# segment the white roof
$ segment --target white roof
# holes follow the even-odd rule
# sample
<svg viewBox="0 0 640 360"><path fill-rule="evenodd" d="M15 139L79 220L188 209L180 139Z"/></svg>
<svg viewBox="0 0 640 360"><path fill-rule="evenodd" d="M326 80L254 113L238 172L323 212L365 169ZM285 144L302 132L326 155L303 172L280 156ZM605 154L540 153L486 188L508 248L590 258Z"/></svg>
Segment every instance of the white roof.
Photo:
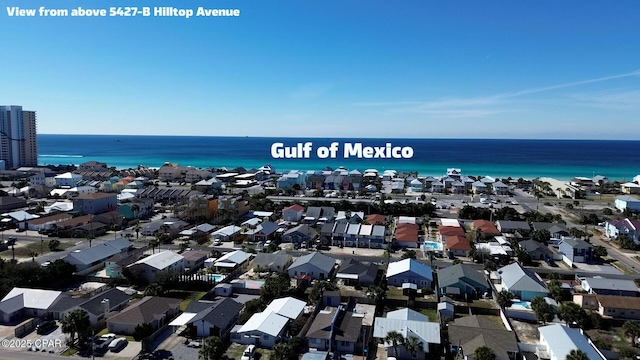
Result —
<svg viewBox="0 0 640 360"><path fill-rule="evenodd" d="M579 332L579 330L558 324L539 327L540 337L545 340L548 346L548 352L553 354L556 359L565 359L571 350L578 349L586 353L590 360L602 360L604 359L589 342L587 338Z"/></svg>
<svg viewBox="0 0 640 360"><path fill-rule="evenodd" d="M456 219L443 218L441 221L442 226L446 226L459 227L461 226L458 220Z"/></svg>
<svg viewBox="0 0 640 360"><path fill-rule="evenodd" d="M29 214L28 212L21 210L18 211L16 211L8 213L2 214L2 216L9 217L10 217L17 221L24 221L38 218L41 216Z"/></svg>
<svg viewBox="0 0 640 360"><path fill-rule="evenodd" d="M254 331L258 331L275 337L279 335L288 322L288 318L273 312L263 311L265 312L256 313L239 329L238 333Z"/></svg>
<svg viewBox="0 0 640 360"><path fill-rule="evenodd" d="M299 317L302 313L306 305L306 302L296 299L292 297L282 298L273 300L264 311L267 312L274 312L278 314L286 317L290 319L295 319Z"/></svg>
<svg viewBox="0 0 640 360"><path fill-rule="evenodd" d="M632 182L629 182L625 183L621 185L622 187L635 188L640 188L640 185Z"/></svg>
<svg viewBox="0 0 640 360"><path fill-rule="evenodd" d="M401 216L399 217L398 218L398 223L405 223L416 224L416 219L415 217Z"/></svg>
<svg viewBox="0 0 640 360"><path fill-rule="evenodd" d="M257 218L254 218L247 220L242 223L241 225L244 226L255 226L261 223L262 222L261 219Z"/></svg>
<svg viewBox="0 0 640 360"><path fill-rule="evenodd" d="M424 351L428 351L429 344L441 344L440 328L440 324L435 322L409 320L388 318L380 317L376 317L374 324L374 332L373 336L377 338L384 339L389 331L396 331L402 334L406 338L413 336L418 338L421 341ZM385 342L384 346L389 348L392 344Z"/></svg>
<svg viewBox="0 0 640 360"><path fill-rule="evenodd" d="M350 235L357 235L359 234L361 225L359 224L349 224L347 231L347 234Z"/></svg>
<svg viewBox="0 0 640 360"><path fill-rule="evenodd" d="M482 249L486 251L491 255L508 255L504 248L500 243L496 242L491 242L487 243L476 243L475 246L477 250L481 250Z"/></svg>
<svg viewBox="0 0 640 360"><path fill-rule="evenodd" d="M117 195L117 200L120 201L136 198L135 194L128 192L122 192L122 193Z"/></svg>
<svg viewBox="0 0 640 360"><path fill-rule="evenodd" d="M159 270L162 270L185 258L181 255L169 250L167 250L152 255L137 261L129 266L132 266L138 264L146 264L150 266Z"/></svg>
<svg viewBox="0 0 640 360"><path fill-rule="evenodd" d="M373 225L361 225L359 235L362 236L370 236L372 232L373 228Z"/></svg>
<svg viewBox="0 0 640 360"><path fill-rule="evenodd" d="M171 322L170 321L169 326L181 326L185 325L189 323L191 319L197 315L196 313L191 313L185 312L180 315L175 319Z"/></svg>
<svg viewBox="0 0 640 360"><path fill-rule="evenodd" d="M64 178L70 178L68 179L75 178L82 178L82 176L80 175L74 174L70 172L66 172L68 173L65 173L55 176L55 178L63 179Z"/></svg>
<svg viewBox="0 0 640 360"><path fill-rule="evenodd" d="M227 263L240 264L247 260L251 255L240 250L237 250L232 252L227 253L222 256L217 260L215 265L218 266L225 266L220 264L221 263Z"/></svg>
<svg viewBox="0 0 640 360"><path fill-rule="evenodd" d="M65 212L73 209L73 203L71 202L55 202L55 203L49 206L45 206L44 209L46 213L48 213L54 210L61 211Z"/></svg>
<svg viewBox="0 0 640 360"><path fill-rule="evenodd" d="M214 232L213 235L217 235L230 236L235 234L241 231L241 227L233 226L235 225L231 225L220 229Z"/></svg>
<svg viewBox="0 0 640 360"><path fill-rule="evenodd" d="M398 261L389 263L386 276L388 278L405 272L410 271L418 275L431 280L433 279L432 269L428 266L421 263L416 260L412 259L406 259Z"/></svg>
<svg viewBox="0 0 640 360"><path fill-rule="evenodd" d="M269 217L273 215L273 212L263 211L254 211L253 214L254 216L261 217Z"/></svg>
<svg viewBox="0 0 640 360"><path fill-rule="evenodd" d="M22 296L22 307L26 308L46 310L56 301L61 294L61 291L44 290L40 289L20 288L15 287L0 301L0 304L17 296ZM19 302L14 300L13 304L18 304ZM10 309L2 309L6 311Z"/></svg>

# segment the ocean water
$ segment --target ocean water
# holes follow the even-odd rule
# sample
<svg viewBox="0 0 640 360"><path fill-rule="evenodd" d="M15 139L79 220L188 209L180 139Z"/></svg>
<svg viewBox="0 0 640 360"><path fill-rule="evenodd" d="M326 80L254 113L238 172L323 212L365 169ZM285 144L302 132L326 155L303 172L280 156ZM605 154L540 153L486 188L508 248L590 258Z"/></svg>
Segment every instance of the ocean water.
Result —
<svg viewBox="0 0 640 360"><path fill-rule="evenodd" d="M350 170L374 168L380 170L416 171L422 175L442 176L448 168L460 168L465 175L488 175L501 178L510 176L516 178L554 177L560 179L570 179L577 176L591 177L595 175L604 175L613 180L630 180L640 173L640 141L559 140L459 139L348 139L300 138L221 137L153 136L77 135L62 135L38 134L39 160L40 165L59 164L80 164L87 161L96 160L118 168L127 168L142 165L159 168L165 162L173 162L185 166L227 168L243 167L248 169L270 164L279 172L289 170L312 170L343 166ZM414 154L410 159L386 158L368 159L344 156L345 143L361 143L365 146L380 147L390 143L394 146L411 148ZM293 147L300 143L312 142L312 150L308 159L274 159L271 153L272 144L277 142ZM319 147L328 147L334 142L339 143L335 157L318 158L316 152Z"/></svg>

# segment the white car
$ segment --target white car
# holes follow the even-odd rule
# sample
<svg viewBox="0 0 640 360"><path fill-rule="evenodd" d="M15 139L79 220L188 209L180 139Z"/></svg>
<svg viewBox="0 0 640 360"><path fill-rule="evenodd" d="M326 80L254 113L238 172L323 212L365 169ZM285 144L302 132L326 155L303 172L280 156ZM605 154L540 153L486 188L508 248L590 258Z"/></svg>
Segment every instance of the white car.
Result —
<svg viewBox="0 0 640 360"><path fill-rule="evenodd" d="M119 351L124 348L128 344L128 340L126 338L122 337L121 338L117 338L112 341L111 342L108 346L109 351L115 352Z"/></svg>
<svg viewBox="0 0 640 360"><path fill-rule="evenodd" d="M220 246L222 243L220 239L215 239L213 242L213 246Z"/></svg>
<svg viewBox="0 0 640 360"><path fill-rule="evenodd" d="M241 360L253 360L255 353L256 350L255 345L249 345L245 350L242 355Z"/></svg>
<svg viewBox="0 0 640 360"><path fill-rule="evenodd" d="M264 245L266 247L268 247L272 242L271 240L267 240Z"/></svg>

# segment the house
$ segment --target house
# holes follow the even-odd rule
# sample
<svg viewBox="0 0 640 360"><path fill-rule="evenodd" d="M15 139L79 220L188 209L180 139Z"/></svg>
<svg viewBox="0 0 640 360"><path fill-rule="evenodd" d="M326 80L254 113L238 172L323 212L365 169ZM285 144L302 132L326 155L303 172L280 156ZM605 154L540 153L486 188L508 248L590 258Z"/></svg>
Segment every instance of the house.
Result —
<svg viewBox="0 0 640 360"><path fill-rule="evenodd" d="M472 360L474 351L479 347L484 346L491 348L495 355L495 360L516 360L520 358L520 352L515 334L498 325L498 322L492 320L486 317L480 317L476 315L472 315L456 319L453 323L449 323L448 327L449 337L449 341L452 347L450 350L465 360Z"/></svg>
<svg viewBox="0 0 640 360"><path fill-rule="evenodd" d="M640 185L636 183L632 182L628 182L620 185L620 189L621 193L626 194L640 194Z"/></svg>
<svg viewBox="0 0 640 360"><path fill-rule="evenodd" d="M492 184L492 188L493 192L497 195L508 195L509 193L509 187L502 182L501 181L497 181Z"/></svg>
<svg viewBox="0 0 640 360"><path fill-rule="evenodd" d="M139 260L128 266L129 269L133 272L139 272L142 277L149 282L151 282L159 272L166 271L180 273L184 271L184 257L181 255L169 250L164 250L166 251L159 252Z"/></svg>
<svg viewBox="0 0 640 360"><path fill-rule="evenodd" d="M237 236L242 232L242 228L234 225L230 225L217 230L210 235L213 240L219 239L221 241L225 242L233 240Z"/></svg>
<svg viewBox="0 0 640 360"><path fill-rule="evenodd" d="M623 211L627 209L632 212L640 212L640 200L634 197L626 195L616 197L615 202L615 206L618 210Z"/></svg>
<svg viewBox="0 0 640 360"><path fill-rule="evenodd" d="M455 256L461 256L466 257L471 249L470 243L465 237L461 236L446 236L446 243L447 249L449 253Z"/></svg>
<svg viewBox="0 0 640 360"><path fill-rule="evenodd" d="M204 267L204 261L209 257L209 253L205 251L197 250L191 250L183 252L182 255L184 258L184 262L185 270L188 269L192 272Z"/></svg>
<svg viewBox="0 0 640 360"><path fill-rule="evenodd" d="M304 212L304 208L300 205L296 204L293 205L288 207L283 208L282 212L282 216L285 221L298 222L301 220Z"/></svg>
<svg viewBox="0 0 640 360"><path fill-rule="evenodd" d="M372 229L371 234L368 239L369 247L372 248L386 248L386 227L383 225L373 225Z"/></svg>
<svg viewBox="0 0 640 360"><path fill-rule="evenodd" d="M268 239L273 238L273 236L279 228L278 224L269 221L265 221L253 227L250 227L246 230L241 233L251 239L251 241L258 242L265 241Z"/></svg>
<svg viewBox="0 0 640 360"><path fill-rule="evenodd" d="M346 242L348 226L349 228L350 224L348 223L336 223L331 236L333 245L338 245L347 246Z"/></svg>
<svg viewBox="0 0 640 360"><path fill-rule="evenodd" d="M84 310L89 314L90 323L95 324L102 320L108 318L110 314L123 308L128 304L132 296L116 288L112 288L94 296L89 300L84 302L77 307Z"/></svg>
<svg viewBox="0 0 640 360"><path fill-rule="evenodd" d="M263 312L253 314L249 320L243 325L238 325L231 332L231 341L242 344L254 344L258 347L271 348L279 341L283 338L287 326L289 322L299 317L303 313L306 302L290 297L273 300Z"/></svg>
<svg viewBox="0 0 640 360"><path fill-rule="evenodd" d="M437 310L440 321L447 322L453 320L455 317L455 305L448 301L443 301L437 304L437 306L436 310Z"/></svg>
<svg viewBox="0 0 640 360"><path fill-rule="evenodd" d="M136 326L140 324L150 324L155 331L164 325L169 323L180 311L180 299L161 297L155 297L147 296L132 304L115 315L108 317L106 321L108 332L120 335L133 335Z"/></svg>
<svg viewBox="0 0 640 360"><path fill-rule="evenodd" d="M77 271L80 272L97 265L105 261L110 257L116 254L127 252L133 247L131 242L126 239L122 238L119 239L108 241L102 244L97 245L79 250L72 251L65 256L63 260L75 266Z"/></svg>
<svg viewBox="0 0 640 360"><path fill-rule="evenodd" d="M614 220L610 220L604 223L605 233L608 238L616 238L621 235L625 235L629 237L636 243L640 243L640 221L634 219L624 218L626 219Z"/></svg>
<svg viewBox="0 0 640 360"><path fill-rule="evenodd" d="M317 231L308 224L301 224L284 232L282 236L282 242L287 243L297 243L299 244L306 241L311 241L315 239L318 235Z"/></svg>
<svg viewBox="0 0 640 360"><path fill-rule="evenodd" d="M94 193L92 194L82 195L72 199L74 211L80 212L84 214L99 214L104 212L117 210L117 194L107 193Z"/></svg>
<svg viewBox="0 0 640 360"><path fill-rule="evenodd" d="M191 302L185 309L183 313L169 325L180 326L187 325L188 331L195 336L202 337L216 336L225 341L237 320L239 313L243 309L243 305L230 298L222 298L224 299L213 301L203 301Z"/></svg>
<svg viewBox="0 0 640 360"><path fill-rule="evenodd" d="M421 180L415 179L409 182L409 192L415 192L420 193L424 191L424 184L420 181Z"/></svg>
<svg viewBox="0 0 640 360"><path fill-rule="evenodd" d="M365 217L365 221L369 224L378 225L385 225L388 221L387 216L379 214L370 214Z"/></svg>
<svg viewBox="0 0 640 360"><path fill-rule="evenodd" d="M531 225L534 231L541 230L548 230L551 235L551 238L556 239L560 239L570 235L567 228L565 224L560 223L538 222L532 222Z"/></svg>
<svg viewBox="0 0 640 360"><path fill-rule="evenodd" d="M229 271L241 266L247 262L251 258L251 254L239 250L234 251L230 252L223 255L214 262L214 266L219 269L225 269Z"/></svg>
<svg viewBox="0 0 640 360"><path fill-rule="evenodd" d="M526 240L519 242L520 248L528 254L534 260L540 260L553 259L554 254L552 250L544 244L534 240Z"/></svg>
<svg viewBox="0 0 640 360"><path fill-rule="evenodd" d="M496 225L499 231L504 234L506 233L515 234L516 232L524 236L526 236L531 232L529 224L525 221L517 221L497 220Z"/></svg>
<svg viewBox="0 0 640 360"><path fill-rule="evenodd" d="M399 246L403 248L418 248L418 243L419 225L410 223L398 223L396 227L395 232L393 238L393 242Z"/></svg>
<svg viewBox="0 0 640 360"><path fill-rule="evenodd" d="M362 343L362 326L363 318L355 314L351 311L347 311L343 305L336 307L327 307L319 312L311 324L306 335L307 344L310 349L315 349L318 351L323 351L327 350L347 354L355 354L356 344Z"/></svg>
<svg viewBox="0 0 640 360"><path fill-rule="evenodd" d="M4 196L0 197L0 211L4 212L20 208L23 208L27 206L27 202L23 199L12 196ZM21 219L19 220L25 220L23 219L25 218Z"/></svg>
<svg viewBox="0 0 640 360"><path fill-rule="evenodd" d="M0 321L6 324L13 323L25 317L39 317L47 314L49 309L61 296L63 292L57 291L14 287L0 302Z"/></svg>
<svg viewBox="0 0 640 360"><path fill-rule="evenodd" d="M364 222L364 213L362 212L351 212L339 211L337 215L335 217L335 222L338 223L348 223L353 224L360 223Z"/></svg>
<svg viewBox="0 0 640 360"><path fill-rule="evenodd" d="M68 172L55 176L55 180L56 186L69 188L77 186L82 180L83 178L81 175Z"/></svg>
<svg viewBox="0 0 640 360"><path fill-rule="evenodd" d="M479 194L487 192L488 188L486 184L484 182L480 181L476 181L471 184L471 187L474 194Z"/></svg>
<svg viewBox="0 0 640 360"><path fill-rule="evenodd" d="M440 324L436 322L430 322L428 317L411 309L405 308L394 311L388 312L385 317L375 317L373 336L383 343L386 349L388 358L394 357L399 360L404 359L424 359L426 354L435 352L435 347L441 343ZM395 350L393 344L385 341L387 334L393 331L399 332L404 338L411 337L416 337L422 345L415 358L403 345L398 345L398 354L395 354Z"/></svg>
<svg viewBox="0 0 640 360"><path fill-rule="evenodd" d="M64 213L58 214L32 219L27 221L26 226L27 230L36 231L44 230L52 228L54 224L64 221L72 219L74 217L70 214ZM24 229L24 221L18 224L19 228Z"/></svg>
<svg viewBox="0 0 640 360"><path fill-rule="evenodd" d="M580 350L584 352L589 360L605 360L606 358L584 334L580 330L559 324L552 324L554 325L543 326L539 328L540 338L540 343L547 347L546 352L551 360L565 360L572 350Z"/></svg>
<svg viewBox="0 0 640 360"><path fill-rule="evenodd" d="M443 182L437 181L435 181L431 183L431 188L430 188L432 193L441 193L444 191L445 185Z"/></svg>
<svg viewBox="0 0 640 360"><path fill-rule="evenodd" d="M182 176L187 172L188 168L179 166L181 165L175 163L165 162L158 170L158 179L163 182L169 182L181 180Z"/></svg>
<svg viewBox="0 0 640 360"><path fill-rule="evenodd" d="M590 294L607 295L612 295L628 297L636 297L638 294L638 288L633 280L625 279L610 279L599 277L591 277L589 278L583 278L581 282L582 289Z"/></svg>
<svg viewBox="0 0 640 360"><path fill-rule="evenodd" d="M528 270L523 268L517 262L498 269L498 273L501 278L502 289L513 293L516 298L522 301L531 301L536 296L546 297L548 294L548 289L538 275Z"/></svg>
<svg viewBox="0 0 640 360"><path fill-rule="evenodd" d="M277 189L291 189L298 185L301 189L305 185L306 179L306 175L304 172L300 172L296 170L291 170L290 172L282 174L282 176L277 179Z"/></svg>
<svg viewBox="0 0 640 360"><path fill-rule="evenodd" d="M479 271L468 265L464 264L458 264L438 270L438 280L439 292L441 296L458 297L476 299L490 290L489 286L485 277Z"/></svg>
<svg viewBox="0 0 640 360"><path fill-rule="evenodd" d="M487 220L480 219L473 221L473 228L480 232L482 240L496 236L500 236L503 234L498 229L492 222Z"/></svg>
<svg viewBox="0 0 640 360"><path fill-rule="evenodd" d="M612 295L596 295L597 307L596 309L600 315L615 318L640 320L640 297L627 297Z"/></svg>
<svg viewBox="0 0 640 360"><path fill-rule="evenodd" d="M307 224L314 225L319 222L325 223L333 221L335 216L335 209L331 207L319 207L309 206L305 214L303 219L303 223Z"/></svg>
<svg viewBox="0 0 640 360"><path fill-rule="evenodd" d="M571 238L564 238L559 244L559 252L563 254L563 261L569 265L573 267L573 263L586 263L592 260L592 245L582 240Z"/></svg>
<svg viewBox="0 0 640 360"><path fill-rule="evenodd" d="M336 278L343 280L346 285L358 285L363 287L373 285L377 277L378 267L375 263L364 264L359 261L352 258L343 260L337 272Z"/></svg>
<svg viewBox="0 0 640 360"><path fill-rule="evenodd" d="M388 284L394 286L401 286L406 283L413 284L420 288L431 288L431 284L433 279L432 269L428 266L410 258L394 262L390 262L388 265L386 276Z"/></svg>
<svg viewBox="0 0 640 360"><path fill-rule="evenodd" d="M252 264L254 271L263 271L278 272L282 271L287 268L292 262L292 256L287 254L284 250L272 253L257 253L253 260L252 259Z"/></svg>
<svg viewBox="0 0 640 360"><path fill-rule="evenodd" d="M335 259L318 252L314 252L309 254L301 256L295 259L293 263L289 266L287 270L291 278L295 278L299 275L309 275L313 279L329 279L333 271L335 264Z"/></svg>

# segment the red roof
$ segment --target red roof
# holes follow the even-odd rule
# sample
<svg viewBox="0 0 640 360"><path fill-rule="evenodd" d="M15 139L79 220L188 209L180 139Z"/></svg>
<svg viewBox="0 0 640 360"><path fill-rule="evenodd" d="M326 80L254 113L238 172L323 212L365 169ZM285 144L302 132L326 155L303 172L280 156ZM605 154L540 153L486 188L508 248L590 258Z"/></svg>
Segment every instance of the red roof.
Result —
<svg viewBox="0 0 640 360"><path fill-rule="evenodd" d="M296 204L293 205L285 208L284 207L283 211L286 210L293 210L297 212L303 211L304 209L305 208L300 205Z"/></svg>
<svg viewBox="0 0 640 360"><path fill-rule="evenodd" d="M441 226L439 229L440 234L444 236L464 236L465 234L464 229L460 227L452 226Z"/></svg>
<svg viewBox="0 0 640 360"><path fill-rule="evenodd" d="M481 229L482 233L488 235L495 236L499 236L502 234L501 233L493 223L489 221L485 220L475 220L473 223L473 227Z"/></svg>
<svg viewBox="0 0 640 360"><path fill-rule="evenodd" d="M386 217L385 215L377 214L371 214L366 216L366 220L368 223L373 225L374 224L378 222L384 224L386 221Z"/></svg>
<svg viewBox="0 0 640 360"><path fill-rule="evenodd" d="M471 248L469 241L464 237L462 236L449 236L445 239L447 247L447 248L451 250L458 250L469 251Z"/></svg>

